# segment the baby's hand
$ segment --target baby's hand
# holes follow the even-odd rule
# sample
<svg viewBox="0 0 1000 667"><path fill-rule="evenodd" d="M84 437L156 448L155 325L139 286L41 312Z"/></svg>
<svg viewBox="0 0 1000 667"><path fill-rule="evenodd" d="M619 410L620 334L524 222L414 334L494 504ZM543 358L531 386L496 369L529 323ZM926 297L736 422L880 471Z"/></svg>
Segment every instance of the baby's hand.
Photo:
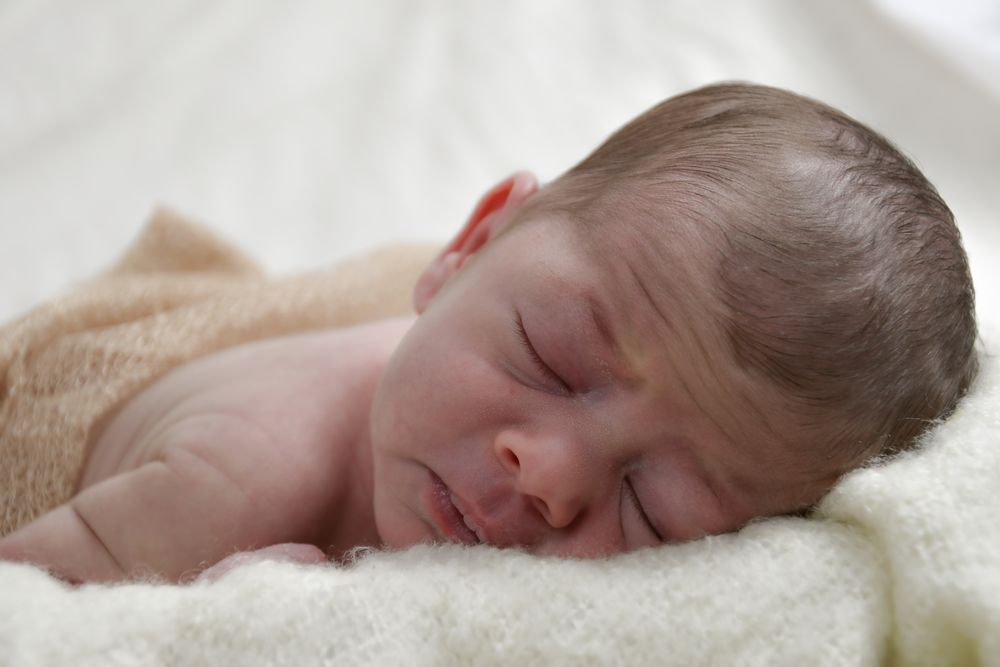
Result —
<svg viewBox="0 0 1000 667"><path fill-rule="evenodd" d="M313 545L307 544L286 543L274 545L253 551L234 553L202 572L197 578L196 582L213 582L231 570L246 565L266 560L270 560L282 562L291 562L307 565L324 563L328 560L323 551Z"/></svg>

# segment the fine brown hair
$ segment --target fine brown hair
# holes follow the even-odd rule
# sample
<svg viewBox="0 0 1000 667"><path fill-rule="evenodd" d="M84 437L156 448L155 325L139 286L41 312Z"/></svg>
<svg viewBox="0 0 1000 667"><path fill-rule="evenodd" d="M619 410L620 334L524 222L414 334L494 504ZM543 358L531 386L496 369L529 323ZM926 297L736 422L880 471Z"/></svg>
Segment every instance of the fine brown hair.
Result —
<svg viewBox="0 0 1000 667"><path fill-rule="evenodd" d="M917 167L881 135L829 106L794 93L760 85L733 83L709 86L666 100L620 129L589 156L555 182L542 206L584 218L610 200L631 202L666 230L688 223L714 252L714 285L721 330L735 364L772 385L794 404L803 435L828 444L826 460L836 460L846 470L874 454L892 454L908 448L929 425L949 415L976 375L974 293L967 260L952 213Z"/></svg>

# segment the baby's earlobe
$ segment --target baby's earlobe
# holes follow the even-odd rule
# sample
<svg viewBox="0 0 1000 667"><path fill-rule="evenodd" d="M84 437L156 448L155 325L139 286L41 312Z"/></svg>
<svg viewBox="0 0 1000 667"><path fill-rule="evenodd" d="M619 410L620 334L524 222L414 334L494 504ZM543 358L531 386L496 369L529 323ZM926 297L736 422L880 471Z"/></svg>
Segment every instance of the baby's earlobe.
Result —
<svg viewBox="0 0 1000 667"><path fill-rule="evenodd" d="M464 262L465 256L463 253L453 251L445 254L442 259L442 269L445 274L445 281L460 269Z"/></svg>

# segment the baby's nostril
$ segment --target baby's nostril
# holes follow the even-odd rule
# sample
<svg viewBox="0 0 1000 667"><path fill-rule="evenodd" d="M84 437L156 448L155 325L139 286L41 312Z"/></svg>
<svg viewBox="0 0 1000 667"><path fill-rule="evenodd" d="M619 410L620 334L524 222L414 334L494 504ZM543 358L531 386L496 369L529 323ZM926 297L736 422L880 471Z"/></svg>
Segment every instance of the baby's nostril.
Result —
<svg viewBox="0 0 1000 667"><path fill-rule="evenodd" d="M548 507L544 501L536 496L530 496L530 501L536 510L542 517L543 519L551 525L552 521Z"/></svg>
<svg viewBox="0 0 1000 667"><path fill-rule="evenodd" d="M516 470L520 468L519 460L514 452L510 449L506 449L505 454L508 463L512 468Z"/></svg>
<svg viewBox="0 0 1000 667"><path fill-rule="evenodd" d="M515 444L507 434L502 434L495 439L494 446L495 455L502 468L510 474L515 475L520 474L520 461L515 449Z"/></svg>

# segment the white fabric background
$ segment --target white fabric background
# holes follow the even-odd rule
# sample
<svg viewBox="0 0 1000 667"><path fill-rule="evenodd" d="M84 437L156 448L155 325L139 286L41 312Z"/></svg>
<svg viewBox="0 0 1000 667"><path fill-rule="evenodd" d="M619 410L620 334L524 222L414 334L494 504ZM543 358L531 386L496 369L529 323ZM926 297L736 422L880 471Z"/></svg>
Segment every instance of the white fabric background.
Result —
<svg viewBox="0 0 1000 667"><path fill-rule="evenodd" d="M983 0L958 2L748 0L583 2L578 0L483 2L387 0L274 2L234 0L91 0L85 3L54 0L0 1L0 321L105 266L132 239L154 204L164 203L209 224L279 273L313 267L385 241L403 238L444 240L457 227L484 189L516 168L530 168L548 180L579 159L615 128L665 96L717 80L739 78L792 88L840 107L899 142L939 187L959 218L976 274L982 312L992 311L998 279L1000 187L1000 4Z"/></svg>

